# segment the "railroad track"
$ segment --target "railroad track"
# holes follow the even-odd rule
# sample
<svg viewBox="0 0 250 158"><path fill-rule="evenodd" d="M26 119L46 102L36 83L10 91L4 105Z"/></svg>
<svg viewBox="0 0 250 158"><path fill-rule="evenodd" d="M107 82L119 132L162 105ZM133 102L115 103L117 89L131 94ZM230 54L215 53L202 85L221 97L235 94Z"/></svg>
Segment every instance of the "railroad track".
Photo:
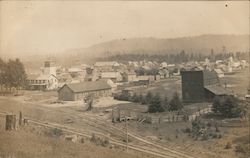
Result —
<svg viewBox="0 0 250 158"><path fill-rule="evenodd" d="M124 143L111 138L110 140L109 140L111 144L126 148L137 151L145 153L159 157L164 158L178 158L180 157L173 154L167 153L166 153L154 150L154 149L147 148L132 144L128 146ZM73 134L84 137L91 138L92 136L93 135L87 132L79 131L77 131L79 130L71 127L69 127L55 123L47 122L43 122L36 120L28 118L24 118L27 119L29 124L33 124L46 127L49 128L56 128L68 133ZM1 115L5 115L9 113L7 112L1 111L0 114ZM103 136L105 137L106 135L99 133L97 133L98 135Z"/></svg>
<svg viewBox="0 0 250 158"><path fill-rule="evenodd" d="M56 109L56 112L59 112L73 116L77 118L81 118L81 121L83 121L90 126L91 126L101 131L102 132L98 132L95 130L86 130L84 131L82 130L69 127L55 123L51 123L38 121L33 120L33 124L35 121L37 124L50 126L50 127L62 129L67 132L73 133L84 136L89 137L94 133L97 135L104 137L108 137L110 138L112 144L118 145L124 147L127 145L122 142L126 136L126 132L125 132L121 129L117 127L115 127L109 122L103 120L97 116L94 116L90 114L84 113L85 114L76 113L74 110L70 109L63 110L61 109ZM149 141L142 137L135 134L129 132L128 135L129 137L133 138L133 143L129 143L129 144L128 148L131 149L143 152L157 156L161 157L165 157L170 158L168 157L177 158L194 158L193 156L189 156L189 154L177 151L176 150L165 147L160 144L153 142ZM37 105L33 107L39 109L44 110L47 112L55 112L55 110L53 110L43 107L38 107L37 104L31 103L29 104L31 104ZM110 134L115 137L113 138L109 137L111 135Z"/></svg>

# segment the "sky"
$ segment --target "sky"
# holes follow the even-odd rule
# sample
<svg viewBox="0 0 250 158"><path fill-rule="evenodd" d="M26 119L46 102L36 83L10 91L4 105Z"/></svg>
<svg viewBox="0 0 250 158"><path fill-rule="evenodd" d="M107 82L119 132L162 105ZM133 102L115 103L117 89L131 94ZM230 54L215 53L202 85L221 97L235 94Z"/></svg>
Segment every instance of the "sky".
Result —
<svg viewBox="0 0 250 158"><path fill-rule="evenodd" d="M18 55L62 52L69 49L88 47L95 44L111 40L118 39L140 37L171 38L189 36L194 36L204 34L249 34L249 1L168 1L0 1L0 56L7 55Z"/></svg>

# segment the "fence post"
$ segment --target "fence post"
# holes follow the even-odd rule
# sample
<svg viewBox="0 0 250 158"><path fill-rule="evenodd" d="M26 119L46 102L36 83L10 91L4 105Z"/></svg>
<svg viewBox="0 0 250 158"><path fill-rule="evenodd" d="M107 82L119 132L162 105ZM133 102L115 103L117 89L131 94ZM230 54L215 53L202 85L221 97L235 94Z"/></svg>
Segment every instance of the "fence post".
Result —
<svg viewBox="0 0 250 158"><path fill-rule="evenodd" d="M23 121L22 116L22 112L20 110L19 115L19 126L22 126Z"/></svg>
<svg viewBox="0 0 250 158"><path fill-rule="evenodd" d="M6 115L6 119L5 130L11 130L16 129L16 115L11 114L7 114L9 115Z"/></svg>

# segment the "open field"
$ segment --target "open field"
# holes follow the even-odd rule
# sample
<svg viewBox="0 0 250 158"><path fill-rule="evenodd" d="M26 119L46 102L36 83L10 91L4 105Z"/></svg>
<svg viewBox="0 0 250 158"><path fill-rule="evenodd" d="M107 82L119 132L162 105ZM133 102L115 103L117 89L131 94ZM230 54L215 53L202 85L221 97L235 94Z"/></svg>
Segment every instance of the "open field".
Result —
<svg viewBox="0 0 250 158"><path fill-rule="evenodd" d="M249 71L248 68L246 68L241 71L236 73L237 74L231 75L225 75L225 77L221 79L221 83L223 86L226 82L228 88L230 89L240 97L244 97L247 92L247 88L249 87L248 74Z"/></svg>
<svg viewBox="0 0 250 158"><path fill-rule="evenodd" d="M101 158L99 157L106 158L114 158L118 155L122 158L126 158L151 157L148 155L131 151L127 153L121 148L111 148L107 147L97 146L85 138L84 143L78 142L74 143L70 141L66 141L61 138L56 137L46 134L45 130L46 130L48 134L49 129L43 129L36 127L29 127L31 126L23 127L15 131L4 131L4 121L3 117L0 117L1 126L0 129L0 157L3 158L35 158L33 157L42 158L46 157L53 158Z"/></svg>

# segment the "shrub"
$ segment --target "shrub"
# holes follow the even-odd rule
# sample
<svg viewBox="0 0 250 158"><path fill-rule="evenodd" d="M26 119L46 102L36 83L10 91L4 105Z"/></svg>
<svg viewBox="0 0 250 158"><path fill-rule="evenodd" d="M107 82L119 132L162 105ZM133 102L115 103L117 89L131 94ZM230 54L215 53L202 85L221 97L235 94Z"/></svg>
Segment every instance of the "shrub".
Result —
<svg viewBox="0 0 250 158"><path fill-rule="evenodd" d="M101 144L103 147L107 147L110 143L108 138L104 138L106 139L102 140Z"/></svg>
<svg viewBox="0 0 250 158"><path fill-rule="evenodd" d="M238 152L245 154L249 153L250 155L250 152L248 148L248 144L240 144L235 147L235 151Z"/></svg>
<svg viewBox="0 0 250 158"><path fill-rule="evenodd" d="M63 135L63 131L62 130L57 128L52 128L54 129L50 129L45 131L45 135L52 137L59 137Z"/></svg>
<svg viewBox="0 0 250 158"><path fill-rule="evenodd" d="M240 103L239 105L239 100L233 96L227 96L225 97L215 97L213 101L213 111L216 113L218 113L225 117L230 118L239 117L244 110L243 106Z"/></svg>
<svg viewBox="0 0 250 158"><path fill-rule="evenodd" d="M94 133L93 133L91 138L90 141L92 142L96 142L96 137Z"/></svg>
<svg viewBox="0 0 250 158"><path fill-rule="evenodd" d="M185 133L191 133L191 130L188 126L185 130Z"/></svg>
<svg viewBox="0 0 250 158"><path fill-rule="evenodd" d="M225 145L225 149L231 149L232 147L232 143L231 142L227 142L226 147Z"/></svg>

